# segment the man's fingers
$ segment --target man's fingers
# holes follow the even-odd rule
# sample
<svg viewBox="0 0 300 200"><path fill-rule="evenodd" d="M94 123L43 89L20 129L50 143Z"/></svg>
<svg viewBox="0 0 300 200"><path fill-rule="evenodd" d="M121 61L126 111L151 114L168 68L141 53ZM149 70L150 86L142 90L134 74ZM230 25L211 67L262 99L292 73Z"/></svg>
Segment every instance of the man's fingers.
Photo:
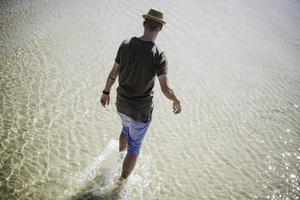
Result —
<svg viewBox="0 0 300 200"><path fill-rule="evenodd" d="M107 107L105 106L109 104L109 96L108 98L104 96L102 96L100 100L101 105L104 107Z"/></svg>
<svg viewBox="0 0 300 200"><path fill-rule="evenodd" d="M174 114L177 114L181 112L181 106L179 106L176 113Z"/></svg>
<svg viewBox="0 0 300 200"><path fill-rule="evenodd" d="M174 105L173 108L173 112L176 113L177 113L178 109L178 105Z"/></svg>
<svg viewBox="0 0 300 200"><path fill-rule="evenodd" d="M105 106L105 101L103 100L101 100L101 103L104 108Z"/></svg>
<svg viewBox="0 0 300 200"><path fill-rule="evenodd" d="M176 113L177 109L178 108L174 108L173 111L173 113Z"/></svg>
<svg viewBox="0 0 300 200"><path fill-rule="evenodd" d="M173 113L176 114L180 113L181 112L181 108L180 104L173 104Z"/></svg>
<svg viewBox="0 0 300 200"><path fill-rule="evenodd" d="M174 102L173 105L173 109L177 109L175 108L178 107L178 104Z"/></svg>

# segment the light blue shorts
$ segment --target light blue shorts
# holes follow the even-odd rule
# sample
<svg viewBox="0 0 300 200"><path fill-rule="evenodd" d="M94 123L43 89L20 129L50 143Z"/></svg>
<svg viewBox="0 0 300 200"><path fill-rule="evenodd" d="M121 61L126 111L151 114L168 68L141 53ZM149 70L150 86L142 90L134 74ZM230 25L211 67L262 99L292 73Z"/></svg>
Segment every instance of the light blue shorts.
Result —
<svg viewBox="0 0 300 200"><path fill-rule="evenodd" d="M147 131L149 127L150 122L145 123L136 121L126 115L119 112L118 113L122 121L122 127L123 125L122 131L127 137L127 153L133 155L138 155L140 151L141 145L142 147L142 142Z"/></svg>

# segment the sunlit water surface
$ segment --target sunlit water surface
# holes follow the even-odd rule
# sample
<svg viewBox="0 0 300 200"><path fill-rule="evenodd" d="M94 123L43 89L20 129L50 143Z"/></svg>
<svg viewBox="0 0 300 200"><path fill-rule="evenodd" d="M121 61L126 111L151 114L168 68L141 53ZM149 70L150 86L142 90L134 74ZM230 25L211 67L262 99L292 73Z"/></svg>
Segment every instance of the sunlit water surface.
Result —
<svg viewBox="0 0 300 200"><path fill-rule="evenodd" d="M1 1L0 14L0 87L0 199L20 199L29 200L52 199L160 199L219 199L300 199L300 59L300 2L296 0L241 1L237 0L213 1L170 1L111 1L23 0ZM113 192L114 182L120 174L122 155L118 153L118 137L121 127L115 106L115 85L112 93L110 106L104 110L99 103L99 98L112 65L119 45L126 38L141 35L143 30L141 16L152 7L164 10L167 24L156 40L159 46L166 51L169 61L169 71L170 83L182 102L183 112L179 115L172 114L171 102L166 101L156 84L155 93L155 108L151 127L147 135L135 171L118 195Z"/></svg>

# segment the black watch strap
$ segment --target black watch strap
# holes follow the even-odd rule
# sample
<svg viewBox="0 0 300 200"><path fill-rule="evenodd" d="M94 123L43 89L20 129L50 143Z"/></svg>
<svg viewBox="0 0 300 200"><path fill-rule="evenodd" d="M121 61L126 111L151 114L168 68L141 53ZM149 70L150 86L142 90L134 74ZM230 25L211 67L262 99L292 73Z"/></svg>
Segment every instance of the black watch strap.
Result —
<svg viewBox="0 0 300 200"><path fill-rule="evenodd" d="M103 89L103 94L108 95L109 95L109 92L104 90Z"/></svg>

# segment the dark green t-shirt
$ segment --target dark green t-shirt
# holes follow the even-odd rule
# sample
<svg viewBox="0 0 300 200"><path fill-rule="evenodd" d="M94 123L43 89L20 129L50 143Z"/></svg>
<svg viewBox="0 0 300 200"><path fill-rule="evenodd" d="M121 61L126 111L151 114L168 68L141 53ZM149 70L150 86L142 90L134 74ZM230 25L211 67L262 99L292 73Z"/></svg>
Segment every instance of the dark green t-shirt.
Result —
<svg viewBox="0 0 300 200"><path fill-rule="evenodd" d="M119 85L117 89L117 97L116 106L118 111L132 118L137 121L143 122L147 122L151 120L153 108L153 104L152 100L153 96L153 91L155 76L159 76L167 73L167 59L164 52L159 49L154 42L148 41L144 41L136 37L131 38L131 39L123 41L119 48L115 59L116 63L120 64L120 71L118 81L119 81Z"/></svg>

